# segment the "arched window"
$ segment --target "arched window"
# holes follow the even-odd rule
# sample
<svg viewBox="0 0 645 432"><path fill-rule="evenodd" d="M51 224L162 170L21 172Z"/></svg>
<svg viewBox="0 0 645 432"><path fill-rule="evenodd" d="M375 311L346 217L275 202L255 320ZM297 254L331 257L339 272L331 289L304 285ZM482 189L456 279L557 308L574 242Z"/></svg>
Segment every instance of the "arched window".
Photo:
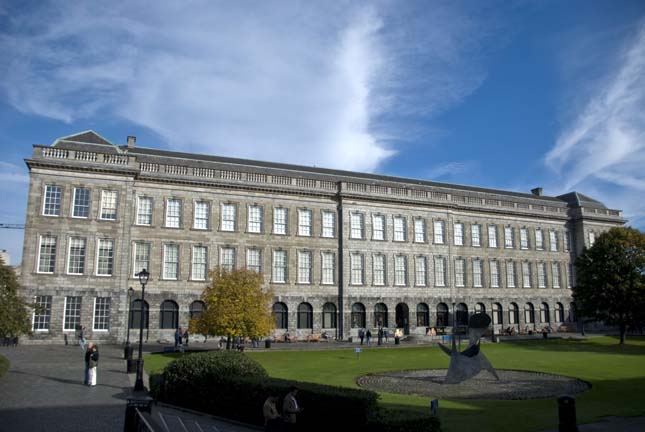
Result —
<svg viewBox="0 0 645 432"><path fill-rule="evenodd" d="M160 311L160 329L178 329L178 304L171 300L166 300L161 304Z"/></svg>
<svg viewBox="0 0 645 432"><path fill-rule="evenodd" d="M288 329L288 310L287 306L283 303L278 302L274 304L272 310L272 314L274 318L275 326L278 329Z"/></svg>
<svg viewBox="0 0 645 432"><path fill-rule="evenodd" d="M337 310L335 304L331 303L325 303L323 307L323 328L329 328L329 329L337 327L336 320L337 319L336 310Z"/></svg>
<svg viewBox="0 0 645 432"><path fill-rule="evenodd" d="M199 301L193 301L190 305L189 309L189 313L190 319L195 319L201 317L202 314L205 309L205 305L204 302L197 300Z"/></svg>
<svg viewBox="0 0 645 432"><path fill-rule="evenodd" d="M518 324L519 322L519 308L517 304L512 302L509 306L509 324Z"/></svg>
<svg viewBox="0 0 645 432"><path fill-rule="evenodd" d="M456 326L468 326L468 309L465 303L459 303L456 307Z"/></svg>
<svg viewBox="0 0 645 432"><path fill-rule="evenodd" d="M429 309L427 304L423 303L419 303L417 306L417 327L428 327L429 325Z"/></svg>
<svg viewBox="0 0 645 432"><path fill-rule="evenodd" d="M563 304L558 302L557 304L556 302L555 313L555 321L558 322L564 322L564 309Z"/></svg>
<svg viewBox="0 0 645 432"><path fill-rule="evenodd" d="M301 303L298 307L298 318L297 327L300 329L313 329L313 309L311 305L307 303Z"/></svg>
<svg viewBox="0 0 645 432"><path fill-rule="evenodd" d="M485 305L482 303L476 303L474 311L474 313L485 313L486 311Z"/></svg>
<svg viewBox="0 0 645 432"><path fill-rule="evenodd" d="M569 316L569 321L572 322L576 322L577 320L576 308L576 304L574 303L570 303Z"/></svg>
<svg viewBox="0 0 645 432"><path fill-rule="evenodd" d="M374 311L374 324L379 327L388 327L388 310L386 305L382 303L376 303Z"/></svg>
<svg viewBox="0 0 645 432"><path fill-rule="evenodd" d="M445 303L441 303L437 305L436 312L436 326L439 327L444 327L449 325L449 323L448 319L449 315L448 307Z"/></svg>
<svg viewBox="0 0 645 432"><path fill-rule="evenodd" d="M137 299L132 302L130 310L130 329L140 329L141 321L141 300ZM143 304L144 308L144 329L148 329L149 323L149 306L146 300Z"/></svg>
<svg viewBox="0 0 645 432"><path fill-rule="evenodd" d="M540 322L543 323L549 323L550 321L549 307L547 303L541 303L540 308Z"/></svg>
<svg viewBox="0 0 645 432"><path fill-rule="evenodd" d="M355 303L352 305L351 320L351 328L365 328L366 314L364 305L360 303Z"/></svg>
<svg viewBox="0 0 645 432"><path fill-rule="evenodd" d="M503 314L502 307L500 303L493 303L492 308L492 316L493 324L496 325L502 325L503 323Z"/></svg>
<svg viewBox="0 0 645 432"><path fill-rule="evenodd" d="M535 312L534 307L532 303L526 303L524 311L525 315L525 323L528 324L534 324L535 322Z"/></svg>

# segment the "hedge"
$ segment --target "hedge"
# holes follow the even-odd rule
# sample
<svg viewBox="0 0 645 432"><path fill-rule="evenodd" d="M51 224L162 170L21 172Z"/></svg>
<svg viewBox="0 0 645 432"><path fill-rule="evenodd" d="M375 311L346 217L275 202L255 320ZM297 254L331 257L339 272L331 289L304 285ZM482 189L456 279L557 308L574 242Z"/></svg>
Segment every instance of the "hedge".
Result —
<svg viewBox="0 0 645 432"><path fill-rule="evenodd" d="M285 380L267 377L266 371L253 360L240 353L232 355L224 354L196 354L178 359L167 365L163 373L150 376L151 393L157 400L203 412L252 424L263 425L262 405L269 395L279 396L278 410L281 410L281 403L290 386L298 387L298 401L303 410L298 416L298 422L303 431L325 431L342 426L343 430L378 432L400 432L409 431L434 432L440 430L438 421L427 416L420 416L413 412L388 410L377 406L378 394L372 391ZM232 364L239 361L239 368Z"/></svg>

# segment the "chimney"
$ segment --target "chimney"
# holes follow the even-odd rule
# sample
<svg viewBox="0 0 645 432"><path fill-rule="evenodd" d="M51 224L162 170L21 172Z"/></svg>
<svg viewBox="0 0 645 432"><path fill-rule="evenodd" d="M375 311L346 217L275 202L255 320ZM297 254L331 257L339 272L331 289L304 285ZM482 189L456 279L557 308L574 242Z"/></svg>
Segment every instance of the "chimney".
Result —
<svg viewBox="0 0 645 432"><path fill-rule="evenodd" d="M135 146L136 141L136 137L134 136L128 136L127 139L127 147L130 148L134 148Z"/></svg>
<svg viewBox="0 0 645 432"><path fill-rule="evenodd" d="M542 187L538 187L531 190L531 193L536 196L542 196L543 190L543 188Z"/></svg>

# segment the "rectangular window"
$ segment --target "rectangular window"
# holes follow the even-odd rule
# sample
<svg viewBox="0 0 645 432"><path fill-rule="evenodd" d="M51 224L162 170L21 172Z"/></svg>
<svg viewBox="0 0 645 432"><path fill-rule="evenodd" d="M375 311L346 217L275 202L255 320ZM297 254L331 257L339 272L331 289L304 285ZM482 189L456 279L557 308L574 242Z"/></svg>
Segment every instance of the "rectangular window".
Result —
<svg viewBox="0 0 645 432"><path fill-rule="evenodd" d="M407 274L406 257L398 255L395 258L395 285L400 286L406 285L407 279Z"/></svg>
<svg viewBox="0 0 645 432"><path fill-rule="evenodd" d="M504 231L505 233L505 248L513 248L514 246L513 232L513 228L511 227L505 227Z"/></svg>
<svg viewBox="0 0 645 432"><path fill-rule="evenodd" d="M232 232L236 230L236 208L234 204L221 204L221 231Z"/></svg>
<svg viewBox="0 0 645 432"><path fill-rule="evenodd" d="M329 285L334 284L335 276L335 254L328 252L322 252L322 284Z"/></svg>
<svg viewBox="0 0 645 432"><path fill-rule="evenodd" d="M463 259L456 259L455 262L455 285L458 287L464 287L465 285L465 260Z"/></svg>
<svg viewBox="0 0 645 432"><path fill-rule="evenodd" d="M422 219L418 218L414 220L414 241L420 243L425 243L426 241L426 230L425 221Z"/></svg>
<svg viewBox="0 0 645 432"><path fill-rule="evenodd" d="M490 261L490 269L491 287L496 288L500 287L499 286L499 265L497 261Z"/></svg>
<svg viewBox="0 0 645 432"><path fill-rule="evenodd" d="M177 199L168 199L166 203L166 210L165 227L170 228L180 228L181 210L181 201Z"/></svg>
<svg viewBox="0 0 645 432"><path fill-rule="evenodd" d="M480 247L481 245L481 226L476 224L472 224L474 225L471 225L471 232L472 246L475 247Z"/></svg>
<svg viewBox="0 0 645 432"><path fill-rule="evenodd" d="M148 226L152 224L152 198L148 197L138 197L137 210L137 225L146 225Z"/></svg>
<svg viewBox="0 0 645 432"><path fill-rule="evenodd" d="M107 297L96 297L95 300L94 310L93 325L93 331L109 331L110 312L111 298Z"/></svg>
<svg viewBox="0 0 645 432"><path fill-rule="evenodd" d="M571 234L569 231L565 231L564 236L564 250L567 251L567 252L571 250Z"/></svg>
<svg viewBox="0 0 645 432"><path fill-rule="evenodd" d="M589 235L589 247L592 247L595 243L596 238L595 233L596 232L589 232L588 237Z"/></svg>
<svg viewBox="0 0 645 432"><path fill-rule="evenodd" d="M192 255L192 261L191 276L192 280L206 280L207 268L207 247L203 246L193 246Z"/></svg>
<svg viewBox="0 0 645 432"><path fill-rule="evenodd" d="M312 214L311 210L306 210L300 209L302 210L298 210L298 236L312 236L311 230L312 222Z"/></svg>
<svg viewBox="0 0 645 432"><path fill-rule="evenodd" d="M351 284L356 285L363 285L363 256L359 254L350 254L351 276Z"/></svg>
<svg viewBox="0 0 645 432"><path fill-rule="evenodd" d="M262 271L261 266L261 250L253 248L249 248L251 249L247 249L247 269L259 273Z"/></svg>
<svg viewBox="0 0 645 432"><path fill-rule="evenodd" d="M463 225L462 223L455 223L453 228L454 234L454 244L460 246L464 246Z"/></svg>
<svg viewBox="0 0 645 432"><path fill-rule="evenodd" d="M80 327L81 319L81 296L65 296L64 319L64 323L63 330L67 331L74 330L78 327Z"/></svg>
<svg viewBox="0 0 645 432"><path fill-rule="evenodd" d="M506 275L507 287L511 288L515 288L516 285L515 280L516 282L515 269L515 263L512 261L508 261L506 264Z"/></svg>
<svg viewBox="0 0 645 432"><path fill-rule="evenodd" d="M60 186L46 185L45 189L45 193L43 207L43 215L52 216L59 216L61 203L62 189Z"/></svg>
<svg viewBox="0 0 645 432"><path fill-rule="evenodd" d="M56 252L56 248L57 238L53 236L40 236L40 243L38 265L38 273L54 273L55 268Z"/></svg>
<svg viewBox="0 0 645 432"><path fill-rule="evenodd" d="M445 257L435 257L435 286L445 286Z"/></svg>
<svg viewBox="0 0 645 432"><path fill-rule="evenodd" d="M74 199L72 216L79 218L89 218L90 200L90 190L86 188L74 188Z"/></svg>
<svg viewBox="0 0 645 432"><path fill-rule="evenodd" d="M568 266L568 276L567 280L568 286L566 287L571 288L573 285L574 287L574 268L572 263L569 263Z"/></svg>
<svg viewBox="0 0 645 432"><path fill-rule="evenodd" d="M97 275L102 276L110 276L113 274L114 262L114 240L110 239L98 239L97 266Z"/></svg>
<svg viewBox="0 0 645 432"><path fill-rule="evenodd" d="M286 251L273 251L273 283L286 283L287 257Z"/></svg>
<svg viewBox="0 0 645 432"><path fill-rule="evenodd" d="M552 230L550 232L549 230L550 244L550 251L558 251L558 239L557 232Z"/></svg>
<svg viewBox="0 0 645 432"><path fill-rule="evenodd" d="M488 239L489 247L492 248L496 248L498 247L497 238L497 229L496 225L489 225L488 228Z"/></svg>
<svg viewBox="0 0 645 432"><path fill-rule="evenodd" d="M482 287L482 264L481 260L477 259L473 260L473 286L476 287Z"/></svg>
<svg viewBox="0 0 645 432"><path fill-rule="evenodd" d="M537 265L538 285L539 288L546 288L546 265L543 263L538 263Z"/></svg>
<svg viewBox="0 0 645 432"><path fill-rule="evenodd" d="M528 262L522 262L522 267L523 287L526 288L530 288L531 286L531 274L530 263Z"/></svg>
<svg viewBox="0 0 645 432"><path fill-rule="evenodd" d="M249 206L248 211L248 232L253 233L262 233L262 224L263 214L261 206Z"/></svg>
<svg viewBox="0 0 645 432"><path fill-rule="evenodd" d="M134 264L133 273L133 277L143 269L150 269L150 243L137 242L135 245Z"/></svg>
<svg viewBox="0 0 645 432"><path fill-rule="evenodd" d="M102 190L101 206L100 219L107 220L116 220L117 216L117 210L118 192L114 191Z"/></svg>
<svg viewBox="0 0 645 432"><path fill-rule="evenodd" d="M426 286L427 282L427 263L425 257L416 257L415 266L416 286Z"/></svg>
<svg viewBox="0 0 645 432"><path fill-rule="evenodd" d="M33 316L33 331L48 331L50 328L51 315L52 297L50 296L35 296L35 304Z"/></svg>
<svg viewBox="0 0 645 432"><path fill-rule="evenodd" d="M536 249L539 250L543 250L543 233L541 229L537 229L535 230L536 244Z"/></svg>
<svg viewBox="0 0 645 432"><path fill-rule="evenodd" d="M364 220L363 218L363 214L359 213L353 213L350 215L351 233L351 239L363 239L363 235L364 229L363 224Z"/></svg>
<svg viewBox="0 0 645 432"><path fill-rule="evenodd" d="M165 244L164 247L164 254L163 277L165 279L171 280L175 280L178 278L179 250L179 246L172 244Z"/></svg>
<svg viewBox="0 0 645 432"><path fill-rule="evenodd" d="M281 235L287 235L287 208L274 208L273 232L274 234Z"/></svg>
<svg viewBox="0 0 645 432"><path fill-rule="evenodd" d="M560 267L559 263L552 263L552 270L553 288L560 288Z"/></svg>
<svg viewBox="0 0 645 432"><path fill-rule="evenodd" d="M520 231L520 248L523 249L529 249L529 242L528 229L526 228L521 228Z"/></svg>
<svg viewBox="0 0 645 432"><path fill-rule="evenodd" d="M71 238L69 246L68 263L68 274L83 274L85 267L86 245L86 238Z"/></svg>
<svg viewBox="0 0 645 432"><path fill-rule="evenodd" d="M444 222L442 221L434 221L434 243L437 244L443 244L444 242Z"/></svg>
<svg viewBox="0 0 645 432"><path fill-rule="evenodd" d="M331 238L335 237L335 212L323 211L322 214L323 225L322 228L322 237Z"/></svg>
<svg viewBox="0 0 645 432"><path fill-rule="evenodd" d="M406 239L406 234L405 219L402 217L394 217L393 221L394 223L394 241L405 241Z"/></svg>
<svg viewBox="0 0 645 432"><path fill-rule="evenodd" d="M381 254L373 255L373 284L376 285L381 286L385 285L385 256Z"/></svg>
<svg viewBox="0 0 645 432"><path fill-rule="evenodd" d="M235 248L223 247L220 251L220 265L224 270L229 271L233 271L235 268Z"/></svg>
<svg viewBox="0 0 645 432"><path fill-rule="evenodd" d="M193 228L196 229L205 230L209 229L210 225L209 221L210 211L210 206L208 202L204 201L198 201L194 203L194 221Z"/></svg>
<svg viewBox="0 0 645 432"><path fill-rule="evenodd" d="M311 282L312 255L310 251L298 251L298 284L310 284Z"/></svg>
<svg viewBox="0 0 645 432"><path fill-rule="evenodd" d="M385 240L385 217L382 215L373 215L373 240Z"/></svg>

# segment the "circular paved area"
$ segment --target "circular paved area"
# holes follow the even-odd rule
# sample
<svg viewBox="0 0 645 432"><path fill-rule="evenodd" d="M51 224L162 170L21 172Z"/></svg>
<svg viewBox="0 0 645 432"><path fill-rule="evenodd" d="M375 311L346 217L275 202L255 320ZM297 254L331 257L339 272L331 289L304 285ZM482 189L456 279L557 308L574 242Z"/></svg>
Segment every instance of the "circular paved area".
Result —
<svg viewBox="0 0 645 432"><path fill-rule="evenodd" d="M444 399L483 399L506 400L535 399L562 396L563 394L572 395L583 392L591 388L589 383L573 378L537 372L508 370L497 370L499 381L487 371L483 371L475 377L458 384L443 384L447 369L429 369L420 370L397 371L368 375L358 378L357 382L359 386L377 391L402 394L427 396Z"/></svg>

